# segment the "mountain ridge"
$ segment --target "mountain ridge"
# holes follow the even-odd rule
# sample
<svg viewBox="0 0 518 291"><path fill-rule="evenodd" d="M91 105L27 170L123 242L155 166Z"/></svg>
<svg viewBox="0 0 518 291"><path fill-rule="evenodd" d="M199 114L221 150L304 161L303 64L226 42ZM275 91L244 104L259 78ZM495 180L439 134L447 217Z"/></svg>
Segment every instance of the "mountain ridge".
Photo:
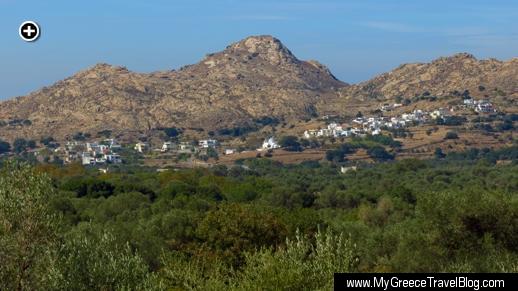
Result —
<svg viewBox="0 0 518 291"><path fill-rule="evenodd" d="M472 54L462 53L436 59L429 63L405 64L361 83L351 85L337 79L327 67L316 61L300 61L281 41L271 35L252 36L231 44L222 51L206 55L200 62L175 70L141 73L130 71L125 67L99 63L62 80L22 97L0 102L0 120L29 120L30 125L0 128L0 138L12 139L16 137L52 136L65 139L76 132L95 132L106 130L117 132L142 132L164 127L204 128L211 130L242 125L265 116L283 119L308 119L324 112L351 113L356 102L378 102L391 100L397 97L409 97L427 92L440 96L448 94L455 90L474 90L478 86L496 87L515 100L517 92L518 58L507 61L490 60L477 60Z"/></svg>
<svg viewBox="0 0 518 291"><path fill-rule="evenodd" d="M428 63L409 63L403 64L390 71L377 75L369 80L354 84L345 90L342 94L355 97L364 100L368 98L375 99L392 99L398 96L403 97L413 97L428 91L431 95L446 96L455 91L467 90L479 97L486 97L478 89L479 85L493 89L498 88L507 90L510 96L515 96L518 92L518 58L512 58L506 61L497 60L493 58L480 60L468 53L458 53L451 56L438 58Z"/></svg>

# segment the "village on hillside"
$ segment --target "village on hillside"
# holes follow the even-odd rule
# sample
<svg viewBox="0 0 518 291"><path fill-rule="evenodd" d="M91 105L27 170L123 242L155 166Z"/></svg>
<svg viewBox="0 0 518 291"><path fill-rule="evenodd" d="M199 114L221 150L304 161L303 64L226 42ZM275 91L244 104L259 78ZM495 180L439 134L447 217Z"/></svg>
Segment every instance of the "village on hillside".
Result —
<svg viewBox="0 0 518 291"><path fill-rule="evenodd" d="M411 112L402 114L398 116L388 117L375 116L367 117L360 114L348 124L338 124L334 122L329 123L326 128L312 129L306 130L303 134L303 138L308 139L322 137L341 137L360 136L368 134L373 135L377 135L381 134L383 130L400 129L409 126L416 126L439 120L443 121L453 116L457 116L456 112L464 110L473 110L477 113L496 113L497 111L489 100L476 100L469 98L463 100L463 104L459 106L453 106L449 108L440 108L430 111L416 109ZM386 113L398 108L404 107L405 105L398 103L392 104L384 104L380 106L379 112Z"/></svg>
<svg viewBox="0 0 518 291"><path fill-rule="evenodd" d="M289 136L281 131L263 132L262 141L252 142L244 146L227 137L220 139L221 136L212 134L210 138L200 139L180 135L179 130L173 129L175 138L155 139L143 139L132 143L127 140L123 143L115 138L92 138L88 135L78 134L62 145L51 139L41 141L43 148L38 148L34 142L14 146L13 152L18 153L22 152L31 153L39 162L60 162L64 164L79 163L85 166L94 166L105 172L111 167L125 165L139 160L147 164L162 166L178 166L191 167L215 163L221 158L226 161L233 161L232 155L235 159L251 157L270 157L279 151L290 152L301 152L309 148L315 151L313 158L320 156L325 140L339 138L343 141L348 138L388 135L397 138L397 133L412 128L445 125L460 125L466 120L465 115L493 115L498 112L492 103L487 100L476 100L472 98L466 98L459 104L449 107L424 110L415 107L405 112L406 105L400 103L382 104L368 116L361 113L347 120L326 116L320 118L322 126L306 129L300 133L292 132Z"/></svg>

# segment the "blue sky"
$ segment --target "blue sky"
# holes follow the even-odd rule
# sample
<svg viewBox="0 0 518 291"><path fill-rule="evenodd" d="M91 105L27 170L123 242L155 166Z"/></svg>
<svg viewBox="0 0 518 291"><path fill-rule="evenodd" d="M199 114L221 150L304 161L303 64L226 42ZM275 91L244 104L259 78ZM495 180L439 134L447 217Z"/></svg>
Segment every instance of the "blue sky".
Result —
<svg viewBox="0 0 518 291"><path fill-rule="evenodd" d="M459 52L469 52L480 58L509 59L518 55L518 0L436 0L432 1L402 0L263 0L259 1L231 0L204 1L200 0L139 1L103 0L76 1L64 0L0 0L0 99L26 94L45 85L49 85L78 71L100 62L126 66L131 70L142 72L172 69L199 61L207 53L223 50L230 43L250 35L269 34L279 37L300 59L315 59L327 65L337 77L346 82L358 82L407 62L425 61ZM25 20L34 20L42 26L42 35L36 43L26 43L19 38L17 28Z"/></svg>

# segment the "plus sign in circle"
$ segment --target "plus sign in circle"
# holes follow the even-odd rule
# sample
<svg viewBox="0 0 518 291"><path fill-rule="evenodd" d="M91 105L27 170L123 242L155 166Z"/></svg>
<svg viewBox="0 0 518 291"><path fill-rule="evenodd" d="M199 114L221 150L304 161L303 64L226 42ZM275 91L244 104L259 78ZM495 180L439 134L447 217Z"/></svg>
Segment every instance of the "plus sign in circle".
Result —
<svg viewBox="0 0 518 291"><path fill-rule="evenodd" d="M37 40L40 35L40 28L38 24L36 22L32 21L25 21L20 25L19 30L19 34L21 38L25 41L30 42Z"/></svg>

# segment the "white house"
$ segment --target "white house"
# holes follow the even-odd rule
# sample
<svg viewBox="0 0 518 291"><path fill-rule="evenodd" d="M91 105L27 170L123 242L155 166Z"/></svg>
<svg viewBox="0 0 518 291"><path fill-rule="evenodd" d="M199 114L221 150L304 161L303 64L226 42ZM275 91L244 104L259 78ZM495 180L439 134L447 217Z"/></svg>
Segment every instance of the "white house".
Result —
<svg viewBox="0 0 518 291"><path fill-rule="evenodd" d="M421 121L423 120L425 115L423 111L419 109L413 111L414 119L417 121Z"/></svg>
<svg viewBox="0 0 518 291"><path fill-rule="evenodd" d="M474 99L470 98L468 99L464 99L463 101L464 105L470 106L474 106L475 102L474 103Z"/></svg>
<svg viewBox="0 0 518 291"><path fill-rule="evenodd" d="M109 163L115 164L119 164L122 163L122 159L121 159L120 155L111 153L113 154L105 154L103 157L103 159Z"/></svg>
<svg viewBox="0 0 518 291"><path fill-rule="evenodd" d="M441 118L448 115L448 113L445 109L441 108L435 110L430 113L430 117L433 119Z"/></svg>
<svg viewBox="0 0 518 291"><path fill-rule="evenodd" d="M318 133L318 130L310 129L311 130L306 130L304 133L304 137L307 139L309 139L313 137L316 137Z"/></svg>
<svg viewBox="0 0 518 291"><path fill-rule="evenodd" d="M330 131L330 135L337 137L342 136L343 131L344 131L342 126L337 124L338 123L332 123L328 125L328 131Z"/></svg>
<svg viewBox="0 0 518 291"><path fill-rule="evenodd" d="M481 113L488 113L495 112L495 110L490 102L486 100L482 100L478 102L476 106L475 111Z"/></svg>
<svg viewBox="0 0 518 291"><path fill-rule="evenodd" d="M332 130L331 130L327 128L323 129L320 129L317 133L317 137L324 137L331 136L332 134Z"/></svg>
<svg viewBox="0 0 518 291"><path fill-rule="evenodd" d="M217 141L212 139L208 139L206 140L200 140L198 143L199 147L204 148L215 148L217 145Z"/></svg>
<svg viewBox="0 0 518 291"><path fill-rule="evenodd" d="M225 155L231 155L235 153L235 149L225 149Z"/></svg>
<svg viewBox="0 0 518 291"><path fill-rule="evenodd" d="M95 157L93 157L87 152L83 152L81 156L82 160L82 164L85 165L95 165L96 163Z"/></svg>
<svg viewBox="0 0 518 291"><path fill-rule="evenodd" d="M109 145L99 144L96 142L93 143L87 143L86 146L87 151L94 154L104 154L108 152L109 150Z"/></svg>
<svg viewBox="0 0 518 291"><path fill-rule="evenodd" d="M348 167L342 166L341 169L341 173L344 174L350 171L356 171L357 169L357 167L355 166Z"/></svg>
<svg viewBox="0 0 518 291"><path fill-rule="evenodd" d="M188 142L180 142L177 152L180 153L192 153L194 150L194 148L192 144Z"/></svg>
<svg viewBox="0 0 518 291"><path fill-rule="evenodd" d="M404 105L400 103L395 103L391 105L386 103L384 104L380 107L380 110L385 112L386 111L390 111L396 108L401 107Z"/></svg>
<svg viewBox="0 0 518 291"><path fill-rule="evenodd" d="M353 134L351 130L343 130L339 131L335 133L335 137L348 137L353 135Z"/></svg>
<svg viewBox="0 0 518 291"><path fill-rule="evenodd" d="M161 152L166 152L173 149L173 143L171 142L164 142L161 149Z"/></svg>
<svg viewBox="0 0 518 291"><path fill-rule="evenodd" d="M99 144L95 142L93 143L86 143L86 149L88 152L92 152L99 151Z"/></svg>
<svg viewBox="0 0 518 291"><path fill-rule="evenodd" d="M266 139L265 139L262 145L262 148L263 150L274 149L280 148L280 145L278 144L274 138L275 137L271 137Z"/></svg>
<svg viewBox="0 0 518 291"><path fill-rule="evenodd" d="M137 151L141 153L146 152L149 147L150 146L146 143L140 142L136 144L134 148Z"/></svg>
<svg viewBox="0 0 518 291"><path fill-rule="evenodd" d="M407 122L409 122L413 120L413 115L410 113L403 113L401 116L401 118Z"/></svg>

